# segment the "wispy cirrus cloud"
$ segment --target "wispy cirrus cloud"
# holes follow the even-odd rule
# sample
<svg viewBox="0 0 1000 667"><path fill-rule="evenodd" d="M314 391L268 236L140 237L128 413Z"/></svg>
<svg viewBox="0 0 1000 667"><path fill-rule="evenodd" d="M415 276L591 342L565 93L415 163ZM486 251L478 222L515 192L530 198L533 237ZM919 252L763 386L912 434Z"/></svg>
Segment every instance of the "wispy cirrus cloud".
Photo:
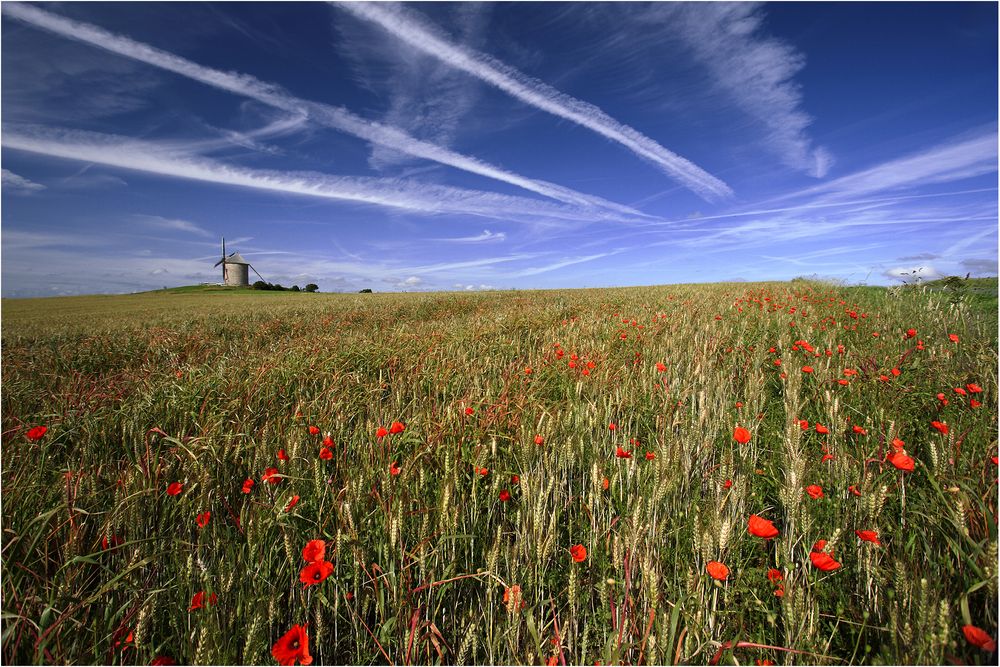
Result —
<svg viewBox="0 0 1000 667"><path fill-rule="evenodd" d="M695 58L710 74L711 84L732 99L735 105L766 129L765 145L787 165L819 178L825 176L833 162L833 157L827 149L814 146L807 130L813 119L803 110L803 96L793 77L805 66L805 57L788 44L763 34L764 17L760 6L754 3L720 3L655 3L644 8L633 19L658 25L685 45Z"/></svg>
<svg viewBox="0 0 1000 667"><path fill-rule="evenodd" d="M154 215L139 214L133 217L137 222L160 230L177 231L204 237L215 237L214 233L191 221L180 219L170 218Z"/></svg>
<svg viewBox="0 0 1000 667"><path fill-rule="evenodd" d="M482 243L501 242L506 240L506 234L503 232L492 232L487 229L481 233L474 236L451 238L442 238L434 239L434 241L456 243Z"/></svg>
<svg viewBox="0 0 1000 667"><path fill-rule="evenodd" d="M388 104L380 120L418 138L451 148L460 134L474 131L476 123L470 113L481 98L484 88L481 82L398 40L381 38L380 29L363 21L335 20L334 27L338 36L335 47L352 62L357 83L380 97L388 97ZM457 3L448 7L458 36L463 43L474 44L481 41L486 33L491 7L490 3ZM374 143L369 162L372 167L381 171L415 164L414 156Z"/></svg>
<svg viewBox="0 0 1000 667"><path fill-rule="evenodd" d="M25 194L32 194L46 189L46 186L32 181L10 171L4 168L2 171L2 180L0 180L0 184L4 193L24 195Z"/></svg>
<svg viewBox="0 0 1000 667"><path fill-rule="evenodd" d="M487 55L451 42L434 27L414 12L401 8L372 3L337 3L338 7L356 16L375 23L416 49L436 57L452 67L462 70L534 107L587 128L627 148L638 156L652 163L665 173L683 183L690 189L706 199L717 199L730 196L732 191L730 187L688 160L674 153L633 128L614 119L598 107L565 94Z"/></svg>
<svg viewBox="0 0 1000 667"><path fill-rule="evenodd" d="M799 197L814 197L814 204L823 204L844 199L920 186L951 182L997 172L998 146L997 126L978 129L972 136L956 137L924 150L890 160L819 185L778 197L771 201L776 201Z"/></svg>
<svg viewBox="0 0 1000 667"><path fill-rule="evenodd" d="M93 25L69 19L25 3L5 3L2 7L3 14L64 37L115 53L241 96L247 97L276 108L307 117L313 122L395 150L519 187L556 200L580 206L589 206L632 215L643 215L628 207L551 183L526 177L426 141L420 140L399 129L367 120L343 108L301 99L291 94L280 86L262 81L246 74L216 70Z"/></svg>
<svg viewBox="0 0 1000 667"><path fill-rule="evenodd" d="M606 220L606 213L587 207L580 207L513 196L398 179L332 176L311 172L283 172L248 169L210 159L177 152L177 145L162 145L103 134L68 130L55 130L30 126L4 127L3 147L70 160L88 162L166 176L260 190L389 207L422 214L462 214L542 225L563 222L594 222Z"/></svg>

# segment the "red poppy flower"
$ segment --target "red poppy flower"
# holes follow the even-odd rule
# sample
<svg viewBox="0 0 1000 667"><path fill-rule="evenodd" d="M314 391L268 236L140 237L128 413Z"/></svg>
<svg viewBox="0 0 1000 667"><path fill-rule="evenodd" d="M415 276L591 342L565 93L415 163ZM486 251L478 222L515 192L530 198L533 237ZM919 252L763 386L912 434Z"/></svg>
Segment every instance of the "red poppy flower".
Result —
<svg viewBox="0 0 1000 667"><path fill-rule="evenodd" d="M246 479L243 484L242 491L245 494L249 494L251 491L255 483L253 479Z"/></svg>
<svg viewBox="0 0 1000 667"><path fill-rule="evenodd" d="M814 551L810 553L810 560L814 566L824 572L833 571L840 568L841 564L834 559L829 554L819 551Z"/></svg>
<svg viewBox="0 0 1000 667"><path fill-rule="evenodd" d="M526 603L522 598L521 586L515 584L504 589L503 601L509 611L513 612L522 609L526 608Z"/></svg>
<svg viewBox="0 0 1000 667"><path fill-rule="evenodd" d="M322 441L322 445L328 447L333 447L334 445L334 441L333 441L331 436L330 435L326 435Z"/></svg>
<svg viewBox="0 0 1000 667"><path fill-rule="evenodd" d="M309 639L304 626L295 625L272 646L272 655L281 666L291 666L297 663L304 665L310 665L313 660L309 653L308 646Z"/></svg>
<svg viewBox="0 0 1000 667"><path fill-rule="evenodd" d="M625 450L619 445L616 450L616 454L615 454L617 458L628 459L632 457L631 453Z"/></svg>
<svg viewBox="0 0 1000 667"><path fill-rule="evenodd" d="M733 483L731 479L726 479L723 484L723 488L725 489L729 489L732 487Z"/></svg>
<svg viewBox="0 0 1000 667"><path fill-rule="evenodd" d="M734 428L733 436L736 441L741 444L745 444L749 442L751 438L750 431L743 427L738 426Z"/></svg>
<svg viewBox="0 0 1000 667"><path fill-rule="evenodd" d="M860 496L862 495L860 491L858 490L856 486L852 485L848 487L849 492L856 496Z"/></svg>
<svg viewBox="0 0 1000 667"><path fill-rule="evenodd" d="M515 474L511 476L511 484L516 485L518 485L520 481L519 475Z"/></svg>
<svg viewBox="0 0 1000 667"><path fill-rule="evenodd" d="M327 561L319 560L308 564L300 571L300 581L304 583L303 588L320 583L326 579L333 571L334 567L333 564Z"/></svg>
<svg viewBox="0 0 1000 667"><path fill-rule="evenodd" d="M847 386L849 385L849 381L844 379L841 379L837 381L841 386Z"/></svg>
<svg viewBox="0 0 1000 667"><path fill-rule="evenodd" d="M808 429L809 425L808 421L806 420L800 420L799 423L800 429L804 431Z"/></svg>
<svg viewBox="0 0 1000 667"><path fill-rule="evenodd" d="M706 566L706 570L711 577L720 581L725 581L728 577L730 571L728 567L722 563L717 561L710 561Z"/></svg>
<svg viewBox="0 0 1000 667"><path fill-rule="evenodd" d="M835 456L831 454L827 453L826 453L822 456L821 461L821 463L825 463L827 461L836 459L835 458Z"/></svg>
<svg viewBox="0 0 1000 667"><path fill-rule="evenodd" d="M39 441L46 433L48 429L46 426L36 426L26 431L26 436L30 441L35 442Z"/></svg>
<svg viewBox="0 0 1000 667"><path fill-rule="evenodd" d="M810 366L803 366L801 370L805 373L813 373L814 369Z"/></svg>
<svg viewBox="0 0 1000 667"><path fill-rule="evenodd" d="M768 580L773 583L776 583L783 580L782 572L774 568L769 568L767 575Z"/></svg>
<svg viewBox="0 0 1000 667"><path fill-rule="evenodd" d="M964 635L969 643L987 652L992 652L996 650L996 644L990 635L978 627L971 625L965 625L962 629Z"/></svg>
<svg viewBox="0 0 1000 667"><path fill-rule="evenodd" d="M183 484L179 482L173 482L168 485L166 493L172 496L177 496L182 492L183 488Z"/></svg>
<svg viewBox="0 0 1000 667"><path fill-rule="evenodd" d="M602 481L602 489L604 490L608 490L609 488L609 480L606 476Z"/></svg>
<svg viewBox="0 0 1000 667"><path fill-rule="evenodd" d="M511 496L507 489L504 489L499 492L499 499L503 502L507 502L510 500Z"/></svg>
<svg viewBox="0 0 1000 667"><path fill-rule="evenodd" d="M954 343L958 343L959 342L959 338L957 334L952 333L947 335L950 341Z"/></svg>
<svg viewBox="0 0 1000 667"><path fill-rule="evenodd" d="M111 536L110 541L107 535L103 536L101 541L102 549L106 551L110 549L115 550L119 547L124 543L124 539L118 536Z"/></svg>
<svg viewBox="0 0 1000 667"><path fill-rule="evenodd" d="M779 532L774 526L772 522L757 515L753 515L749 518L748 527L748 532L752 535L766 539L770 539L778 536Z"/></svg>
<svg viewBox="0 0 1000 667"><path fill-rule="evenodd" d="M613 431L617 428L616 424L612 423L609 423L608 429Z"/></svg>
<svg viewBox="0 0 1000 667"><path fill-rule="evenodd" d="M289 459L288 455L287 454L283 448L279 450L277 454L277 458L281 461L288 461Z"/></svg>
<svg viewBox="0 0 1000 667"><path fill-rule="evenodd" d="M878 538L876 531L868 530L856 530L855 532L859 539L863 541L871 542L877 546L882 546Z"/></svg>
<svg viewBox="0 0 1000 667"><path fill-rule="evenodd" d="M489 469L485 467L481 467L483 468L477 468L477 471L479 475L483 477L488 476L489 472Z"/></svg>
<svg viewBox="0 0 1000 667"><path fill-rule="evenodd" d="M969 403L971 408L977 408L981 406L981 402L975 399L970 399Z"/></svg>
<svg viewBox="0 0 1000 667"><path fill-rule="evenodd" d="M542 445L544 442L544 438L540 435L536 435L534 439L535 444L538 445Z"/></svg>
<svg viewBox="0 0 1000 667"><path fill-rule="evenodd" d="M156 666L172 666L177 665L176 661L172 657L163 655L157 655L152 661L149 665Z"/></svg>
<svg viewBox="0 0 1000 667"><path fill-rule="evenodd" d="M655 453L650 451L647 451L645 455L646 460L654 460L655 458Z"/></svg>
<svg viewBox="0 0 1000 667"><path fill-rule="evenodd" d="M401 469L396 461L392 461L389 471L392 476L397 476L401 473Z"/></svg>
<svg viewBox="0 0 1000 667"><path fill-rule="evenodd" d="M317 435L320 433L320 429L316 426L311 424L308 428L309 433L312 435Z"/></svg>
<svg viewBox="0 0 1000 667"><path fill-rule="evenodd" d="M784 584L779 583L778 586L774 592L774 596L782 599L785 593Z"/></svg>
<svg viewBox="0 0 1000 667"><path fill-rule="evenodd" d="M586 559L587 555L587 550L582 544L578 544L571 547L570 552L572 557L575 562L582 562Z"/></svg>
<svg viewBox="0 0 1000 667"><path fill-rule="evenodd" d="M388 431L387 429L383 427L379 427L377 430L376 434L376 438L381 439L388 435Z"/></svg>
<svg viewBox="0 0 1000 667"><path fill-rule="evenodd" d="M891 454L886 458L888 462L898 469L907 472L913 472L915 463L914 460L903 451L899 451Z"/></svg>
<svg viewBox="0 0 1000 667"><path fill-rule="evenodd" d="M948 434L949 430L947 424L937 421L932 421L931 426L943 434Z"/></svg>
<svg viewBox="0 0 1000 667"><path fill-rule="evenodd" d="M958 387L953 389L954 393L963 396L967 395L966 389Z"/></svg>
<svg viewBox="0 0 1000 667"><path fill-rule="evenodd" d="M809 496L813 499L819 499L824 497L824 493L822 487L818 485L811 485L806 487L806 491Z"/></svg>
<svg viewBox="0 0 1000 667"><path fill-rule="evenodd" d="M192 611L203 608L205 601L204 599L205 595L205 591L198 591L193 597L191 601L191 605L189 607L189 612Z"/></svg>
<svg viewBox="0 0 1000 667"><path fill-rule="evenodd" d="M319 457L324 460L328 460L332 459L333 455L331 450L327 447L322 447L319 453Z"/></svg>
<svg viewBox="0 0 1000 667"><path fill-rule="evenodd" d="M470 407L466 407L464 411L466 415L472 415L474 412L474 408Z"/></svg>
<svg viewBox="0 0 1000 667"><path fill-rule="evenodd" d="M196 521L197 525L201 528L203 528L207 526L210 520L211 515L211 511L205 511L197 516Z"/></svg>
<svg viewBox="0 0 1000 667"><path fill-rule="evenodd" d="M970 383L965 386L969 393L980 393L983 391L981 387L974 383Z"/></svg>
<svg viewBox="0 0 1000 667"><path fill-rule="evenodd" d="M284 512L289 512L296 506L300 499L300 495L294 495L290 501L284 509Z"/></svg>
<svg viewBox="0 0 1000 667"><path fill-rule="evenodd" d="M917 330L912 328L911 328L906 331L905 336L907 338L912 338L916 336L917 334Z"/></svg>
<svg viewBox="0 0 1000 667"><path fill-rule="evenodd" d="M324 560L326 544L324 540L315 539L308 542L304 548L302 554L304 560L311 563Z"/></svg>
<svg viewBox="0 0 1000 667"><path fill-rule="evenodd" d="M855 424L852 428L853 433L861 435L867 435L867 431L863 427L856 425Z"/></svg>
<svg viewBox="0 0 1000 667"><path fill-rule="evenodd" d="M940 402L942 407L947 406L949 402L945 397L946 396L942 393L944 392L939 392L936 396L936 397Z"/></svg>
<svg viewBox="0 0 1000 667"><path fill-rule="evenodd" d="M815 423L815 431L819 434L827 434L829 433L829 429L823 425L819 423Z"/></svg>
<svg viewBox="0 0 1000 667"><path fill-rule="evenodd" d="M526 375L528 375L532 374L532 368L530 367L526 367L524 372L525 372Z"/></svg>
<svg viewBox="0 0 1000 667"><path fill-rule="evenodd" d="M665 372L667 368L666 365L661 362L656 362L656 367L657 371L662 372L660 373Z"/></svg>
<svg viewBox="0 0 1000 667"><path fill-rule="evenodd" d="M894 377L898 377L901 373L900 369L898 367L894 367L890 372Z"/></svg>
<svg viewBox="0 0 1000 667"><path fill-rule="evenodd" d="M898 438L895 438L891 441L891 445L894 451L902 451L905 447L905 442Z"/></svg>
<svg viewBox="0 0 1000 667"><path fill-rule="evenodd" d="M405 429L405 424L397 421L393 421L391 425L389 431L390 434L397 434L403 432Z"/></svg>
<svg viewBox="0 0 1000 667"><path fill-rule="evenodd" d="M273 467L269 467L263 473L261 481L273 485L278 484L281 480L278 469Z"/></svg>

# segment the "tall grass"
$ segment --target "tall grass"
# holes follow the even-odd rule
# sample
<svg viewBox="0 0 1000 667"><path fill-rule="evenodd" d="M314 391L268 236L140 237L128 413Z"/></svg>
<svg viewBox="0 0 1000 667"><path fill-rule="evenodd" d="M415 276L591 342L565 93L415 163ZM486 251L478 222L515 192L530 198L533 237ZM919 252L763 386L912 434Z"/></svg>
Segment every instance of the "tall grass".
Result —
<svg viewBox="0 0 1000 667"><path fill-rule="evenodd" d="M183 663L274 663L270 647L294 624L307 624L311 655L321 663L686 663L771 661L818 664L990 663L997 657L966 642L961 627L972 624L997 635L997 334L994 322L962 303L928 291L857 290L799 281L789 284L708 285L606 290L437 295L160 294L3 302L3 655L5 662L142 664L164 655ZM320 584L302 589L302 548L312 539L324 539L335 572ZM820 539L843 567L825 573L811 565L810 550ZM770 541L747 534L752 513L773 521L781 535ZM897 437L917 465L904 473L885 461ZM709 560L729 566L726 582L707 576ZM857 539L854 530L876 530L882 547ZM783 598L766 575L771 567L782 572ZM218 601L189 612L199 590ZM376 431L398 420L405 431L379 438ZM333 439L332 459L319 457L325 435ZM261 481L268 467L280 470L277 485ZM25 435L36 424L49 429L37 442ZM733 439L737 424L752 433L746 444ZM803 488L822 485L825 497L813 501ZM588 553L578 564L569 553L579 543ZM185 484L180 496L165 494L174 481ZM205 510L212 514L204 529L194 519ZM983 392L956 394L971 383Z"/></svg>

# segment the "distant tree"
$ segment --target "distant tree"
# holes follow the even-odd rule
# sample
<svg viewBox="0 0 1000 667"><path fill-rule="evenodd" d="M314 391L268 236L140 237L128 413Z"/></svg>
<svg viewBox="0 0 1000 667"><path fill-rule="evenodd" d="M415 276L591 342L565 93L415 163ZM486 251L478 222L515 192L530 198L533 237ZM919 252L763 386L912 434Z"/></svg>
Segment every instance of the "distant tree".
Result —
<svg viewBox="0 0 1000 667"><path fill-rule="evenodd" d="M372 289L368 288L363 289L359 290L359 293L372 293Z"/></svg>
<svg viewBox="0 0 1000 667"><path fill-rule="evenodd" d="M286 289L279 282L278 284L274 284L270 286L270 289L277 291L285 291Z"/></svg>
<svg viewBox="0 0 1000 667"><path fill-rule="evenodd" d="M313 283L310 283L305 286L304 291L306 292L313 293L318 291L318 285L317 285Z"/></svg>
<svg viewBox="0 0 1000 667"><path fill-rule="evenodd" d="M260 290L266 290L270 289L270 285L263 280L259 280L254 282L251 289Z"/></svg>
<svg viewBox="0 0 1000 667"><path fill-rule="evenodd" d="M290 291L295 292L299 292L301 291L298 285L293 285L290 289Z"/></svg>

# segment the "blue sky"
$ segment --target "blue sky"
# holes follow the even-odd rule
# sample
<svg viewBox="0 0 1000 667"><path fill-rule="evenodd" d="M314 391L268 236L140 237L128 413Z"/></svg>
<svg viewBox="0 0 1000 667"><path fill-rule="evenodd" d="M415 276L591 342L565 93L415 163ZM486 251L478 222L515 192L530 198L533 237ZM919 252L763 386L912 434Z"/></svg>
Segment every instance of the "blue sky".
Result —
<svg viewBox="0 0 1000 667"><path fill-rule="evenodd" d="M222 235L270 282L319 285L322 291L458 290L618 286L710 281L781 280L812 274L874 285L954 274L997 274L997 5L993 3L778 3L774 4L464 3L399 4L257 3L2 3L2 295L8 297L127 292L222 279L216 263Z"/></svg>

